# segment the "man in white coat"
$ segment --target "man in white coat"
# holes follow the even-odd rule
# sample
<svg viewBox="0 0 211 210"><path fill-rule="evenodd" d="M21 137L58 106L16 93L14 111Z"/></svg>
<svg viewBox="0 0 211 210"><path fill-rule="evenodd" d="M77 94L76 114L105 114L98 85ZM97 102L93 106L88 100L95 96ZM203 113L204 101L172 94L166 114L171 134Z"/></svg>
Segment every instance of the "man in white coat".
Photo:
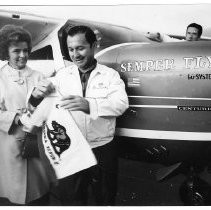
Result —
<svg viewBox="0 0 211 210"><path fill-rule="evenodd" d="M118 165L116 147L116 142L113 140L114 136L117 117L123 114L128 107L128 98L125 90L125 86L117 71L114 70L98 63L94 56L96 44L96 37L94 33L89 27L83 26L76 26L69 29L66 41L70 58L74 64L58 72L56 76L52 80L57 89L63 97L62 98L60 104L61 107L70 111L77 125L91 147L98 161L97 165L60 180L58 189L61 202L62 205L87 205L88 193L89 186L91 186L91 193L89 193L89 200L95 201L89 205L114 205L117 187L117 167Z"/></svg>
<svg viewBox="0 0 211 210"><path fill-rule="evenodd" d="M73 203L78 199L83 198L81 204L86 205L87 194L89 185L92 186L91 200L95 201L94 205L114 205L117 185L117 158L115 141L113 141L115 131L116 117L121 116L128 107L128 98L125 89L124 83L120 78L118 72L103 65L98 64L94 56L96 44L96 37L94 33L89 27L83 26L75 26L68 31L67 36L67 46L71 60L76 64L58 73L56 80L57 86L63 96L60 106L71 111L76 123L89 143L96 157L98 164L86 170L79 172L74 178L70 177L63 180L61 191L66 188L65 192L68 192L68 183L72 183L72 181L79 184L75 188L75 200ZM69 198L67 195L65 202L72 198L70 194Z"/></svg>

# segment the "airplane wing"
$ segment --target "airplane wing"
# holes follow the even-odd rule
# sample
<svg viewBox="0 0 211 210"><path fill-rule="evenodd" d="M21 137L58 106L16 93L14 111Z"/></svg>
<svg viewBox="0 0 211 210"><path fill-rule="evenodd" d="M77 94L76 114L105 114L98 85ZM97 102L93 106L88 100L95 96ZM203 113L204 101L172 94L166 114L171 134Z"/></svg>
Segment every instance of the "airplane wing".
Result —
<svg viewBox="0 0 211 210"><path fill-rule="evenodd" d="M21 26L28 30L32 35L32 45L35 46L43 40L53 31L58 27L61 26L59 34L61 40L63 35L63 30L66 31L71 27L75 25L86 25L92 28L96 33L97 37L101 43L100 50L113 45L122 43L127 42L149 42L151 41L141 33L133 30L129 28L122 26L113 25L99 22L83 20L84 19L71 19L67 20L52 18L26 13L14 11L10 11L0 10L0 28L7 24L12 24Z"/></svg>
<svg viewBox="0 0 211 210"><path fill-rule="evenodd" d="M144 36L144 34L129 28L122 26L118 26L113 24L109 24L105 23L80 19L59 19L36 15L22 12L12 11L0 10L0 28L7 24L12 24L21 26L26 29L31 33L32 37L32 52L30 58L28 62L34 69L38 69L42 72L47 72L46 75L50 75L54 72L53 68L57 70L64 67L64 66L71 65L71 60L69 56L68 50L66 46L66 38L68 29L76 25L86 25L93 29L97 37L97 45L96 54L101 51L112 46L124 43L136 42L141 43L151 43L150 39ZM46 60L52 64L51 66L48 62L48 68L46 68L46 65L38 65L42 61L46 63ZM49 74L46 69L51 69ZM52 63L53 58L56 60ZM43 66L42 70L40 66ZM39 62L35 61L39 60Z"/></svg>
<svg viewBox="0 0 211 210"><path fill-rule="evenodd" d="M8 11L0 10L0 27L1 29L4 25L11 24L21 26L28 30L31 33L32 37L32 45L34 46L41 41L51 33L55 28L59 26L61 20L52 18L48 18L31 14L13 11Z"/></svg>

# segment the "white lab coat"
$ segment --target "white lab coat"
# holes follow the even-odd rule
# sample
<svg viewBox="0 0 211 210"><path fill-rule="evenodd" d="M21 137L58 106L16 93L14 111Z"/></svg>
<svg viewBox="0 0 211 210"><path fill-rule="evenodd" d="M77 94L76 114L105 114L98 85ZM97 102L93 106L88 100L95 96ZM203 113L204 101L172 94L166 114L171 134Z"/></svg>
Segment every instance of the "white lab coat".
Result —
<svg viewBox="0 0 211 210"><path fill-rule="evenodd" d="M97 147L104 145L108 143L113 139L115 131L116 121L116 117L122 115L128 107L128 98L125 90L125 86L117 71L114 70L104 65L97 64L96 68L91 72L88 82L86 90L85 98L89 101L90 110L90 114L86 114L80 111L71 111L72 115L77 125L81 131L84 136L87 140L92 148ZM77 95L82 96L82 87L78 70L77 66L74 65L59 71L55 77L51 79L51 80L56 86L59 91L63 96L72 95Z"/></svg>
<svg viewBox="0 0 211 210"><path fill-rule="evenodd" d="M26 99L27 93L44 77L39 73L27 67L22 70L17 70L13 69L7 65L4 65L0 70L0 197L6 197L12 202L20 204L31 201L40 197L48 191L49 187L49 183L43 166L39 158L34 158L27 160L22 158L20 154L20 150L25 133L18 126L12 127L13 121L17 113L26 110ZM18 80L21 84L18 84Z"/></svg>

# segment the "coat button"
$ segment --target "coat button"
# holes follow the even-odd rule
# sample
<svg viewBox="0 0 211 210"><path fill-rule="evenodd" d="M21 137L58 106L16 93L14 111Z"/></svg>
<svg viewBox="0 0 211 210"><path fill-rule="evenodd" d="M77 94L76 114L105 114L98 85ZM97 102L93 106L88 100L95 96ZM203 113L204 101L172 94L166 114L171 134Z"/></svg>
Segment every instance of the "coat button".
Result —
<svg viewBox="0 0 211 210"><path fill-rule="evenodd" d="M22 108L22 113L27 113L27 108Z"/></svg>
<svg viewBox="0 0 211 210"><path fill-rule="evenodd" d="M24 80L22 79L20 79L16 82L20 85L24 84Z"/></svg>

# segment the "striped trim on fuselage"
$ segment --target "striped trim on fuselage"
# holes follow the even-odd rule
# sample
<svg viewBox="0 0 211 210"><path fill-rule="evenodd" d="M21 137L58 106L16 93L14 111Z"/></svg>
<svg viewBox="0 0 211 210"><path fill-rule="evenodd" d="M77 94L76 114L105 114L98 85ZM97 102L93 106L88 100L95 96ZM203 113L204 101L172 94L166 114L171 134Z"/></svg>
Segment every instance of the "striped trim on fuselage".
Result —
<svg viewBox="0 0 211 210"><path fill-rule="evenodd" d="M130 98L139 98L154 99L169 99L176 100L174 99L181 100L207 100L211 101L211 98L197 98L183 97L170 97L156 96L127 96Z"/></svg>
<svg viewBox="0 0 211 210"><path fill-rule="evenodd" d="M130 105L130 107L135 107L150 108L177 108L177 106L171 105Z"/></svg>
<svg viewBox="0 0 211 210"><path fill-rule="evenodd" d="M97 53L96 52L95 58L99 58L97 57L101 56L107 52L109 52L111 50L122 47L122 46L137 45L145 45L150 43L146 42L126 42L128 43L124 43L113 45L102 50Z"/></svg>
<svg viewBox="0 0 211 210"><path fill-rule="evenodd" d="M153 139L174 140L178 140L197 141L211 141L211 132L197 132L175 131L169 130L171 131L157 130L138 129L126 128L117 128L115 133L119 136L131 137L136 138ZM178 106L174 100L178 100L180 101L184 100L185 103L189 101L193 101L191 102L191 106L193 102L195 105L198 101L199 104L201 100L202 103L210 104L211 98L200 98L178 97L173 97L151 96L128 96L129 98L146 99L141 102L146 102L146 104L131 104L130 102L130 107L144 108L159 109L178 109ZM155 101L153 100L150 105L148 100L150 99L155 99ZM157 102L156 99L161 99L161 101ZM169 99L171 102L169 105L168 102ZM205 102L207 101L208 103Z"/></svg>
<svg viewBox="0 0 211 210"><path fill-rule="evenodd" d="M162 104L132 104L130 103L130 107L140 107L140 108L168 108L168 109L177 109L178 108L178 104L176 105L175 104L165 104L165 103L170 103L168 102L169 99L171 101L171 103L173 102L174 103L173 100L188 101L194 101L199 103L199 101L203 101L204 103L205 101L209 101L210 104L211 98L189 98L189 97L161 97L161 96L128 96L129 98L131 98L131 99L135 99L136 97L137 99L146 99L145 102L148 101L149 99L155 99L155 100L158 99L159 100L159 103L162 103ZM154 100L153 100L153 103L158 103L158 101L154 102ZM160 100L159 99L164 99L163 101ZM132 103L135 102L134 101Z"/></svg>
<svg viewBox="0 0 211 210"><path fill-rule="evenodd" d="M122 136L135 138L154 139L173 140L178 140L197 141L211 141L211 133L207 132L190 132L172 131L166 131L152 130L134 129L120 128L116 128L116 133L118 136Z"/></svg>

